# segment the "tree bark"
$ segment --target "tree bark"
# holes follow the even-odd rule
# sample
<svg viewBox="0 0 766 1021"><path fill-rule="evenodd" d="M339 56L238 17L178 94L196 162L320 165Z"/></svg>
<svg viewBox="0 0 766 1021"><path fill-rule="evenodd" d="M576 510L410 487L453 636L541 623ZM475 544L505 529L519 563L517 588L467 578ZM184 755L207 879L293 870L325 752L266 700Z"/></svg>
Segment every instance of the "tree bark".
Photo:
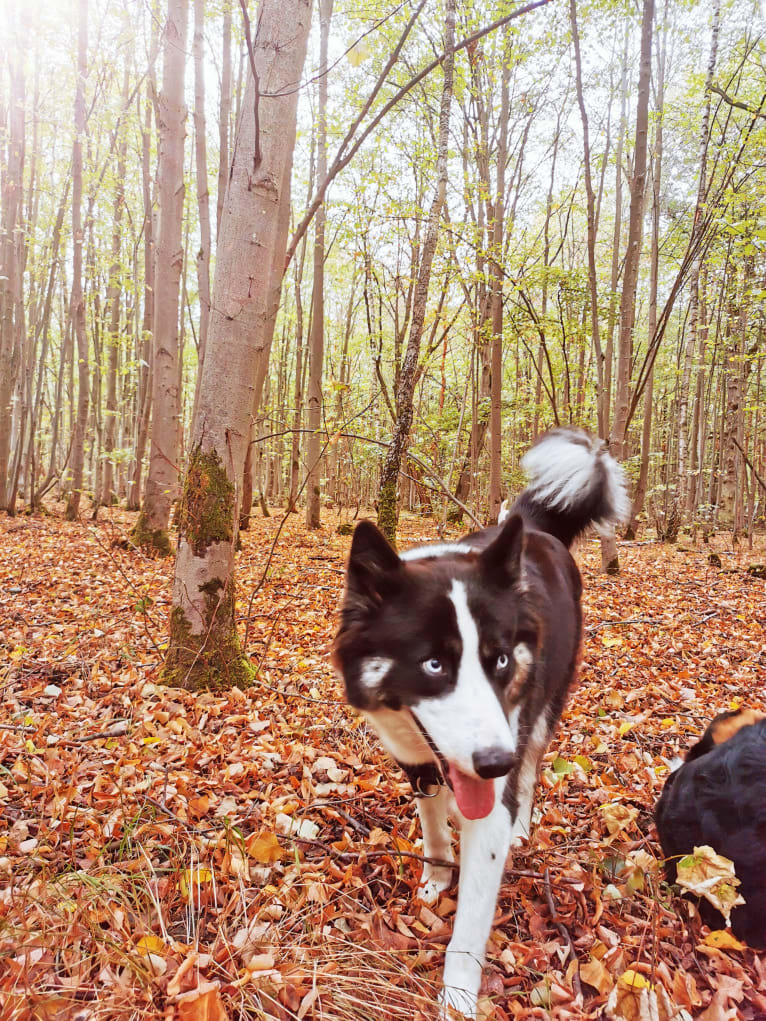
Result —
<svg viewBox="0 0 766 1021"><path fill-rule="evenodd" d="M222 213L229 176L229 121L231 109L232 83L231 45L232 25L231 0L224 0L221 87L219 110L219 155L216 230L216 242L219 238Z"/></svg>
<svg viewBox="0 0 766 1021"><path fill-rule="evenodd" d="M179 534L168 650L162 674L166 682L192 689L246 686L253 678L252 670L241 649L235 625L234 555L238 532L240 487L253 407L254 381L268 355L263 346L263 332L268 310L273 267L280 262L275 253L280 207L290 197L283 189L285 167L290 161L295 138L298 91L310 24L309 0L262 0L253 51L261 98L256 107L254 74L249 70L220 230L208 345L193 424L191 447L179 514Z"/></svg>
<svg viewBox="0 0 766 1021"><path fill-rule="evenodd" d="M194 0L194 44L195 106L194 110L196 187L200 236L200 246L196 255L199 309L198 366L204 363L210 313L210 276L211 230L210 220L206 138L204 60L204 0ZM198 379L201 371L198 367Z"/></svg>
<svg viewBox="0 0 766 1021"><path fill-rule="evenodd" d="M636 296L642 241L643 210L647 160L648 116L651 70L652 33L654 13L654 0L643 0L641 50L636 113L636 132L632 175L630 185L630 204L627 245L620 305L618 351L614 416L610 433L610 446L614 454L620 458L624 457L630 393L630 374L633 350Z"/></svg>
<svg viewBox="0 0 766 1021"><path fill-rule="evenodd" d="M395 542L398 514L397 488L399 472L409 438L413 414L413 397L433 259L438 239L442 209L445 201L448 177L447 158L450 114L452 98L454 63L455 0L446 0L444 78L441 98L436 171L437 183L428 218L414 296L409 337L396 398L397 417L392 438L381 470L377 519L378 525L391 542Z"/></svg>
<svg viewBox="0 0 766 1021"><path fill-rule="evenodd" d="M658 62L656 97L656 119L654 152L652 163L652 224L650 258L650 272L647 335L649 339L654 335L657 322L657 304L658 288L661 199L661 181L663 149L664 86L666 53L668 0L665 0L662 41ZM654 374L653 366L648 378L644 395L644 410L642 428L639 475L632 503L631 516L626 535L634 538L638 516L643 512L648 483L652 428L654 394L653 390Z"/></svg>
<svg viewBox="0 0 766 1021"><path fill-rule="evenodd" d="M633 169L630 185L630 204L627 247L620 304L619 333L614 412L609 440L612 451L618 458L624 459L630 397L630 375L633 353L633 337L637 286L643 233L643 214L647 159L648 117L651 71L652 34L654 14L654 0L643 0L641 50L636 115L636 124ZM605 571L612 574L620 572L615 534L602 539L602 564Z"/></svg>
<svg viewBox="0 0 766 1021"><path fill-rule="evenodd" d="M155 267L152 398L152 421L149 468L142 509L133 531L134 542L167 555L171 549L168 531L171 507L178 491L179 419L180 413L178 332L180 279L183 262L182 221L184 194L184 147L186 108L184 100L185 58L188 7L185 0L168 0L163 56L163 80L159 103L160 150L158 178L159 217Z"/></svg>
<svg viewBox="0 0 766 1021"><path fill-rule="evenodd" d="M592 339L596 359L597 381L597 414L599 436L606 436L608 410L604 402L603 355L600 336L596 258L596 226L595 197L592 180L589 129L589 122L584 100L579 32L577 18L576 0L570 0L570 19L575 57L576 87L583 131L584 171L587 207L587 229L588 279L590 303Z"/></svg>
<svg viewBox="0 0 766 1021"><path fill-rule="evenodd" d="M308 475L307 485L306 524L308 528L319 528L321 521L321 460L322 438L320 434L322 423L322 387L324 351L324 273L326 207L324 201L317 210L315 217L315 237L313 255L313 280L311 326L308 351L309 369L307 400L307 425L309 432L307 447ZM334 0L320 0L320 49L318 114L317 127L317 184L321 189L327 174L327 56L330 23Z"/></svg>
<svg viewBox="0 0 766 1021"><path fill-rule="evenodd" d="M117 498L114 489L114 451L116 442L118 409L117 400L117 378L120 348L120 327L122 280L123 269L121 259L122 236L121 229L125 198L125 179L127 148L127 127L123 124L121 128L122 135L118 148L113 214L111 259L107 297L108 315L108 330L107 337L108 351L106 417L104 440L104 463L101 489L97 503L108 506ZM127 108L129 89L129 76L126 68L124 75L124 100Z"/></svg>
<svg viewBox="0 0 766 1021"><path fill-rule="evenodd" d="M129 510L139 510L141 501L142 473L151 413L154 312L154 289L155 267L154 222L151 166L151 133L153 106L151 95L147 95L144 114L144 126L142 132L142 190L144 213L143 229L144 241L144 286L141 337L141 356L138 377L135 450L132 474L128 490L127 506ZM148 91L154 89L154 70L153 63L150 69Z"/></svg>
<svg viewBox="0 0 766 1021"><path fill-rule="evenodd" d="M694 355L698 345L699 301L699 283L702 258L701 252L694 261L690 276L690 304L687 340L685 346L679 397L677 452L678 456L678 482L675 496L680 516L686 504L690 481L688 463L690 439L689 430L689 413L690 389ZM706 74L702 121L700 129L698 163L700 168L697 194L692 229L693 234L699 231L707 189L707 153L710 135L711 87L716 64L720 19L720 0L715 0L713 8L711 43Z"/></svg>
<svg viewBox="0 0 766 1021"><path fill-rule="evenodd" d="M493 210L492 241L490 268L491 278L491 312L492 330L491 353L490 440L490 457L488 522L496 522L502 501L502 359L503 337L503 246L505 207L505 167L508 155L508 133L510 62L506 37L504 41L501 78L501 103L499 116L495 202Z"/></svg>
<svg viewBox="0 0 766 1021"><path fill-rule="evenodd" d="M22 284L19 260L21 246L17 235L22 217L23 196L22 192L25 155L25 56L23 34L20 16L12 12L13 23L18 19L8 52L10 79L8 121L7 160L2 177L2 209L0 213L0 507L13 512L9 497L12 486L9 476L12 424L12 400L20 361L19 328L19 314L22 308L19 298Z"/></svg>
<svg viewBox="0 0 766 1021"><path fill-rule="evenodd" d="M78 66L74 113L73 173L72 202L73 271L70 310L76 344L78 364L78 397L70 463L71 477L71 488L66 507L66 518L71 521L78 517L83 482L85 433L87 426L89 403L89 370L83 287L83 251L84 233L82 225L82 213L83 163L82 146L86 128L85 115L85 80L87 73L87 32L88 0L80 0L78 10Z"/></svg>

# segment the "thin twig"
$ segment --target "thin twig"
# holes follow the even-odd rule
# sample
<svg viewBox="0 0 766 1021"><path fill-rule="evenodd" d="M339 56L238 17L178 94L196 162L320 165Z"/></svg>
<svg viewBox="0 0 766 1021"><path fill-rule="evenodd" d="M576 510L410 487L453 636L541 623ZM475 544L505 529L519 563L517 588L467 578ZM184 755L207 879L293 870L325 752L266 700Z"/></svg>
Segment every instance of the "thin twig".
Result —
<svg viewBox="0 0 766 1021"><path fill-rule="evenodd" d="M560 919L553 898L549 869L546 867L543 878L546 901L553 921L567 946L569 959L575 962L576 966L572 976L572 982L573 990L577 998L582 1002L582 989L579 971L579 959L575 950L571 936L567 927Z"/></svg>

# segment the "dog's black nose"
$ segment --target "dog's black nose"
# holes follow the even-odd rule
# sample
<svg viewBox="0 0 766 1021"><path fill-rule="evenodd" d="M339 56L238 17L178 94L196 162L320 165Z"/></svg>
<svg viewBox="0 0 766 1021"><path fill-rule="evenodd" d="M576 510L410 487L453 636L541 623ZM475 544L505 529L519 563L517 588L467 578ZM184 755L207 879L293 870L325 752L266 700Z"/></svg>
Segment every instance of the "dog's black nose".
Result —
<svg viewBox="0 0 766 1021"><path fill-rule="evenodd" d="M474 770L482 779L488 779L505 775L509 772L514 760L514 755L510 752L503 748L496 746L474 753L472 758Z"/></svg>

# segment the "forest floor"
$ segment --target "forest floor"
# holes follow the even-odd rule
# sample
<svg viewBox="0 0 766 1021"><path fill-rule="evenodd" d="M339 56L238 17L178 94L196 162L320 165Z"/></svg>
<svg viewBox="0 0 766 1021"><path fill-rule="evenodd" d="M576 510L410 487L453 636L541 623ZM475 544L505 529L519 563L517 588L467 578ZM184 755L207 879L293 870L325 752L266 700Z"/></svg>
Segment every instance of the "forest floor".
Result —
<svg viewBox="0 0 766 1021"><path fill-rule="evenodd" d="M419 834L406 783L362 722L347 709L328 662L350 538L336 535L337 518L326 511L324 528L307 534L301 518L254 518L239 560L237 614L259 677L250 691L198 696L157 685L170 604L172 561L148 558L124 544L132 516L114 510L106 521L66 524L58 514L0 520L0 1019L172 1019L202 1021L260 1017L314 1021L409 1021L430 1019L455 905L453 888L432 910L417 901ZM705 546L686 538L673 548L649 542L620 545L620 577L598 575L599 543L590 539L576 551L585 579L586 640L580 680L546 758L531 843L509 860L488 952L482 1008L486 1018L597 1018L617 985L617 1017L639 1018L640 999L655 1001L657 1018L766 1018L766 955L720 943L662 883L651 813L673 755L689 746L715 712L745 703L766 710L766 588L746 568L765 559L763 540L733 549L724 535ZM431 521L405 519L402 544L436 538Z"/></svg>

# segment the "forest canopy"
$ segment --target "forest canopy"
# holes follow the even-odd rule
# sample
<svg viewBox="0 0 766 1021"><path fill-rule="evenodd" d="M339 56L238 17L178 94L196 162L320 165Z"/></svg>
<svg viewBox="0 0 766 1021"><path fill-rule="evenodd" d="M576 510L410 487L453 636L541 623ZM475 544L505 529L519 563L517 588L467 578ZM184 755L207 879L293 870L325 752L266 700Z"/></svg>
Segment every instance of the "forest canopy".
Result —
<svg viewBox="0 0 766 1021"><path fill-rule="evenodd" d="M748 529L761 512L766 471L762 406L764 258L764 78L761 10L756 2L704 3L658 3L648 28L650 69L641 82L642 12L632 3L547 3L463 46L466 39L509 14L514 5L459 5L443 191L411 390L413 418L397 494L407 507L443 517L466 508L483 521L521 484L517 461L529 442L551 424L575 422L601 434L622 455L635 485L634 519L673 536L681 525ZM178 490L188 452L200 352L205 348L224 193L250 67L246 36L259 21L227 3L184 4L184 59L163 79L167 10L147 1L122 5L83 3L10 5L3 13L2 126L2 343L0 347L0 497L11 514L51 496L141 506L151 441L152 388L165 370L177 374L177 455L158 487ZM443 44L439 5L335 4L331 10L323 59L316 16L300 76L287 251L271 351L252 418L252 447L243 499L282 504L310 499L350 508L374 504L387 443L401 414L400 394L438 160ZM163 109L176 77L178 238L161 256ZM374 121L363 143L331 180L322 206L322 308L314 314L317 270L311 196ZM151 341L158 328L177 348L170 366L156 365ZM155 302L155 274L173 266L177 294ZM323 349L319 366L311 323L321 316Z"/></svg>

